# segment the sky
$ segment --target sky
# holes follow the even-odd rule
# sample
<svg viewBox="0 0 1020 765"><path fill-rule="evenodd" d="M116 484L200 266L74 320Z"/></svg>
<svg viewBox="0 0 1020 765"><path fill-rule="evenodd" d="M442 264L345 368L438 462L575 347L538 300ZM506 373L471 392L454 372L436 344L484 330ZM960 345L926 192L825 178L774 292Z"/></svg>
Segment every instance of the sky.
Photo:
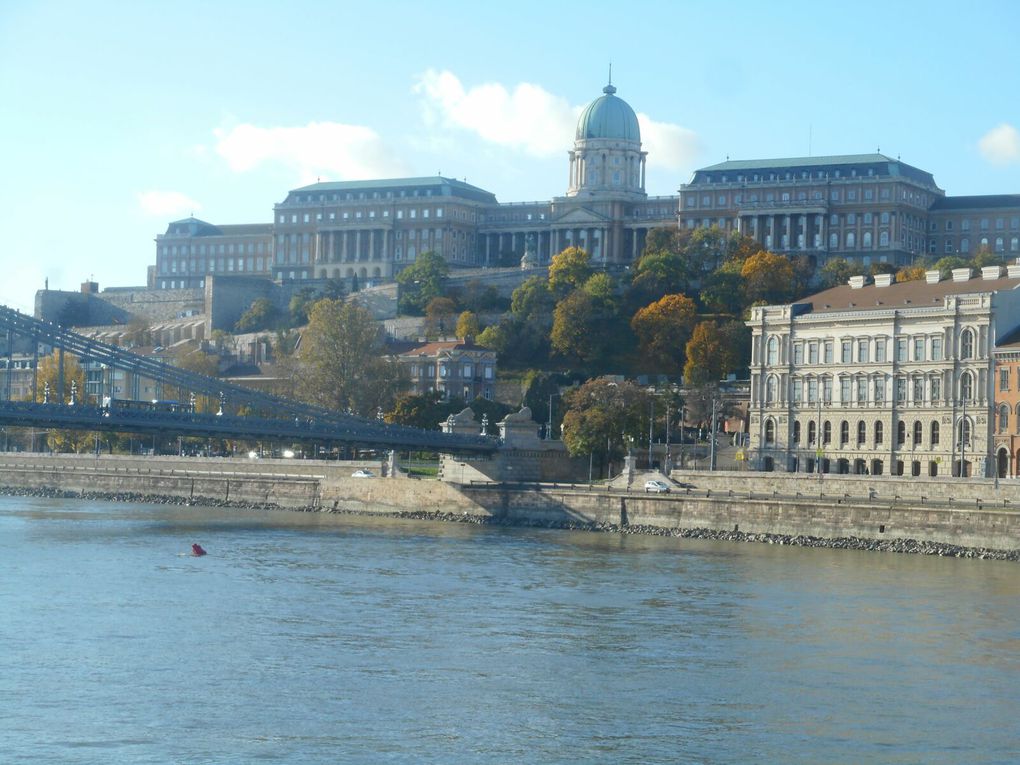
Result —
<svg viewBox="0 0 1020 765"><path fill-rule="evenodd" d="M1019 3L1012 0L859 2L744 1L514 2L328 2L52 1L4 0L0 5L0 200L4 238L0 303L31 313L36 289L75 289L90 278L102 287L145 285L146 267L155 263L155 239L174 220L193 215L214 224L267 223L289 190L315 181L442 175L489 189L502 202L544 200L564 194L577 114L606 85L610 63L616 92L638 112L648 162L647 189L651 195L675 194L696 168L731 160L881 152L933 173L939 186L951 195L1020 193Z"/></svg>

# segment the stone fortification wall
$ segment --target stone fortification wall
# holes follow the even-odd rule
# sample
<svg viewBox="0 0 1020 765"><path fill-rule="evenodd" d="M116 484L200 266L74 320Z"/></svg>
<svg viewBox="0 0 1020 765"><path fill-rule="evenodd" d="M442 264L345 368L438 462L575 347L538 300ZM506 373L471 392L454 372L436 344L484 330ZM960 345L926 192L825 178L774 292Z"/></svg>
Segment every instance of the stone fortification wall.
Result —
<svg viewBox="0 0 1020 765"><path fill-rule="evenodd" d="M152 323L171 321L187 314L199 314L204 312L204 300L203 291L198 289L175 290L119 289L105 291L99 294L52 290L43 290L36 293L35 304L35 317L73 327L122 325L129 323L133 317L140 317Z"/></svg>
<svg viewBox="0 0 1020 765"><path fill-rule="evenodd" d="M363 463L284 460L225 460L168 457L148 458L9 454L0 455L0 485L7 487L153 495L183 498L204 498L237 503L273 503L282 507L360 512L438 514L524 524L629 526L659 529L706 529L711 531L839 539L849 537L877 540L913 539L974 548L1020 550L1020 503L998 494L990 485L982 502L960 496L960 484L976 492L977 482L945 482L943 495L955 494L960 508L943 503L929 507L891 494L862 495L859 483L848 498L837 492L796 495L793 484L775 496L765 493L771 484L734 481L733 476L694 474L691 479L704 485L660 495L644 494L643 483L628 489L575 485L486 483L466 484L398 478L354 479L350 472ZM366 466L381 474L381 466L375 462ZM935 481L925 488L935 497ZM716 488L706 489L707 481L718 481Z"/></svg>
<svg viewBox="0 0 1020 765"><path fill-rule="evenodd" d="M873 497L880 500L901 498L907 501L933 500L946 501L951 500L966 504L980 500L985 504L997 504L1004 500L1020 508L1020 479L988 479L980 478L954 479L922 477L864 476L829 474L816 475L738 471L687 471L675 470L669 475L673 480L703 490L772 493L789 496L798 493L808 496L823 494L829 496Z"/></svg>

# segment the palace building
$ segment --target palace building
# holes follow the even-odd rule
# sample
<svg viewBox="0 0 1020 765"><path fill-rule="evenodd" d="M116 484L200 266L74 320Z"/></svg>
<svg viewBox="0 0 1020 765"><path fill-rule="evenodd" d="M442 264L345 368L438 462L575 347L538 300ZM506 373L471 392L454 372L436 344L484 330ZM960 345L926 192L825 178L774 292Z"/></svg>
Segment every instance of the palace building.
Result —
<svg viewBox="0 0 1020 765"><path fill-rule="evenodd" d="M699 169L675 196L649 197L645 188L646 153L642 147L639 122L633 109L610 84L581 112L567 162L565 194L546 201L500 203L493 192L447 177L324 182L293 189L274 207L272 224L215 225L192 218L174 222L156 240L156 265L150 268L149 287L163 289L203 287L206 274L259 276L283 280L338 279L387 282L425 250L439 252L453 268L542 265L570 245L586 248L596 265L612 271L639 259L648 230L660 227L693 228L715 226L754 237L765 248L791 256L804 256L820 267L830 258L844 258L867 266L877 263L905 266L919 255L972 254L983 249L1011 257L1020 256L1020 195L946 196L931 173L879 153L856 155L728 161Z"/></svg>

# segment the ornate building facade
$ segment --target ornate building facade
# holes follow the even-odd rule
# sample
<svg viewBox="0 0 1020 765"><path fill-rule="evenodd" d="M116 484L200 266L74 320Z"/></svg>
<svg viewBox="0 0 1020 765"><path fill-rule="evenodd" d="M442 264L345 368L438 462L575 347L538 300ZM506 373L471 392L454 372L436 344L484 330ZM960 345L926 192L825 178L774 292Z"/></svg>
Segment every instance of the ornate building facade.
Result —
<svg viewBox="0 0 1020 765"><path fill-rule="evenodd" d="M750 417L751 459L758 469L816 473L991 476L999 469L994 460L996 421L996 347L1020 326L1020 266L991 266L975 277L968 268L954 270L951 280L941 280L939 271L929 271L925 281L893 283L891 274L853 278L849 284L821 292L790 305L754 307L751 312L752 348Z"/></svg>
<svg viewBox="0 0 1020 765"><path fill-rule="evenodd" d="M149 286L166 289L203 286L205 274L242 274L289 280L337 278L388 281L424 251L439 252L453 268L519 264L524 257L529 264L544 264L565 247L578 246L590 251L595 262L606 268L621 267L638 259L650 228L676 226L678 196L649 197L645 190L646 153L642 149L638 117L610 83L583 111L578 121L573 150L569 151L566 194L548 201L500 203L493 193L458 180L438 176L382 180L325 182L294 189L274 208L274 223L245 226L218 226L193 218L171 223L165 233L157 237L156 265L150 269Z"/></svg>

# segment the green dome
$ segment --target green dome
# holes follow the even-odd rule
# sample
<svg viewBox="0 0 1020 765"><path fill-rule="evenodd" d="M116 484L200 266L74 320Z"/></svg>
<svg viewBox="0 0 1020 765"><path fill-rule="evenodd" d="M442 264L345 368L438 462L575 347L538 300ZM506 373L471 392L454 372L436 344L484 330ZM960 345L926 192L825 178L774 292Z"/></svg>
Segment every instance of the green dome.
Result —
<svg viewBox="0 0 1020 765"><path fill-rule="evenodd" d="M604 95L594 100L583 110L577 125L576 139L621 139L640 143L640 130L636 114L626 102L615 96L616 88L610 84L603 89Z"/></svg>

